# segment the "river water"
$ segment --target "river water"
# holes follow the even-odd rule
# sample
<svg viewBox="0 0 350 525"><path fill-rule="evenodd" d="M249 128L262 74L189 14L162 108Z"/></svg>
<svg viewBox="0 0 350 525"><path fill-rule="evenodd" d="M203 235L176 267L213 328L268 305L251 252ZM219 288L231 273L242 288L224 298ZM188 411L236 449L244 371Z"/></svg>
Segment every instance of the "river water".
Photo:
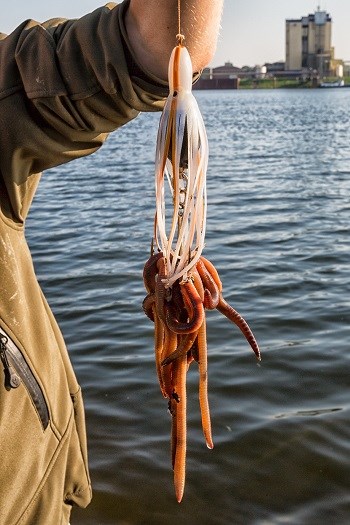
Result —
<svg viewBox="0 0 350 525"><path fill-rule="evenodd" d="M27 233L39 279L63 332L85 397L90 465L94 491L93 501L87 509L74 511L71 525L284 525L350 524L350 271L349 267L350 159L350 90L328 90L283 90L196 92L207 127L210 147L208 178L208 216L205 254L216 266L223 282L225 298L247 319L260 344L263 359L259 364L238 329L216 312L208 312L209 391L215 447L207 450L201 432L197 397L198 379L195 366L188 373L188 452L185 497L179 506L174 497L170 453L170 417L157 383L153 354L153 326L140 307L145 294L141 272L149 253L154 213L153 159L159 114L143 115L112 135L98 153L44 173L28 220Z"/></svg>

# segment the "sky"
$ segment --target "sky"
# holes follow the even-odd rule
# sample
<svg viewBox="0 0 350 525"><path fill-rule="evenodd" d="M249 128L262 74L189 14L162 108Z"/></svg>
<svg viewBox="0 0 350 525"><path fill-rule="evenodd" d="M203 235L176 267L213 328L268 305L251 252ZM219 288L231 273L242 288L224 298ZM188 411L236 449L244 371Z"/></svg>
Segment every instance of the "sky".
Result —
<svg viewBox="0 0 350 525"><path fill-rule="evenodd" d="M220 35L216 54L210 66L214 67L222 65L226 62L231 62L236 66L241 67L245 65L253 66L285 59L285 18L300 18L316 11L318 5L332 16L333 22L333 36L332 40L336 58L350 61L350 0L224 0L224 10ZM9 33L26 18L33 18L41 22L50 18L57 17L73 18L81 16L106 3L93 0L58 0L51 2L44 0L16 0L8 3L6 9L1 10L0 31Z"/></svg>

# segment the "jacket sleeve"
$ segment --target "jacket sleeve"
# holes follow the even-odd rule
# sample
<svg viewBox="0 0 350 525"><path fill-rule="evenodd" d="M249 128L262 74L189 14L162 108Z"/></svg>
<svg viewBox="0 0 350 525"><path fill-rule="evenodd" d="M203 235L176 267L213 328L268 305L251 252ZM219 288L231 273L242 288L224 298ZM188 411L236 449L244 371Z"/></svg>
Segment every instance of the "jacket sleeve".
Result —
<svg viewBox="0 0 350 525"><path fill-rule="evenodd" d="M110 3L77 20L53 19L41 25L31 20L25 22L10 35L0 40L0 210L7 216L14 214L17 220L24 221L38 181L38 175L41 171L93 152L101 146L109 133L137 116L140 111L154 111L162 109L163 102L168 92L167 84L147 73L135 60L125 31L124 16L130 0L126 0L119 5Z"/></svg>

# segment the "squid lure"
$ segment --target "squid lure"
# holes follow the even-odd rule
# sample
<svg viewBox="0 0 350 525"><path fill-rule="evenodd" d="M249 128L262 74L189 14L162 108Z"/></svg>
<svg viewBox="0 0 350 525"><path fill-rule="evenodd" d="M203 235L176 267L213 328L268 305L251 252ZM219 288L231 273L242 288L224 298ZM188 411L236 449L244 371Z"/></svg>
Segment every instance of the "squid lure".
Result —
<svg viewBox="0 0 350 525"><path fill-rule="evenodd" d="M207 200L206 191L206 174L208 162L208 142L204 123L196 100L192 92L192 63L187 49L183 44L183 37L178 34L178 44L172 51L168 71L170 93L166 101L160 121L157 140L155 168L156 196L155 241L166 260L166 273L165 286L169 289L177 279L184 279L200 258L204 246L206 223ZM165 184L166 178L168 182L168 188Z"/></svg>

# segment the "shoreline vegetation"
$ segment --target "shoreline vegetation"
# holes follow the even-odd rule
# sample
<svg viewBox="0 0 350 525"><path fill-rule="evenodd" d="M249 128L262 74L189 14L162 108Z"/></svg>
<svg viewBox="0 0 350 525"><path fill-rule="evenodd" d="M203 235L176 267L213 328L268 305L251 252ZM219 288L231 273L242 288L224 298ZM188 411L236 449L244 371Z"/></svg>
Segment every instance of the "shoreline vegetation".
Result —
<svg viewBox="0 0 350 525"><path fill-rule="evenodd" d="M320 82L315 83L314 79L309 79L305 80L301 79L287 79L279 78L273 77L275 78L257 79L241 79L239 83L239 89L257 89L262 88L266 89L293 88L316 88L320 87ZM344 77L344 87L350 87L350 77ZM326 82L334 82L338 80L337 78L328 78L321 81Z"/></svg>
<svg viewBox="0 0 350 525"><path fill-rule="evenodd" d="M306 79L300 78L290 78L271 77L267 78L263 78L217 79L216 81L207 79L201 79L194 85L194 89L202 90L219 89L233 89L288 89L292 88L297 89L312 89L319 88L321 83L320 79L310 78ZM328 77L322 79L322 82L330 83L339 80L337 77ZM350 77L344 77L344 88L350 87Z"/></svg>

